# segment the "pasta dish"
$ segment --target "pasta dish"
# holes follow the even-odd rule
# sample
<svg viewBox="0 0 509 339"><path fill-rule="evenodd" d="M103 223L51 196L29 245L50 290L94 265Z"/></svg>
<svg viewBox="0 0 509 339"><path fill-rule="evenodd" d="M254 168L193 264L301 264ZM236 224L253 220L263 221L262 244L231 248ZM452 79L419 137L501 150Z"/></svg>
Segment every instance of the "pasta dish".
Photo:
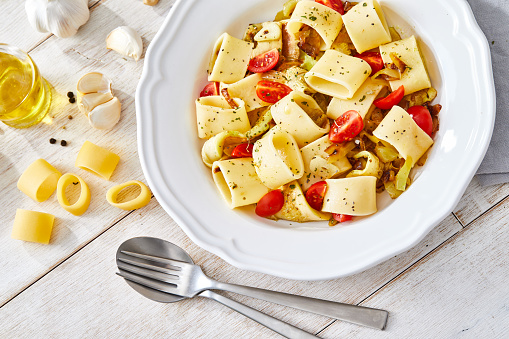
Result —
<svg viewBox="0 0 509 339"><path fill-rule="evenodd" d="M301 222L325 220L331 226L377 212L377 194L388 194L395 200L412 184L412 169L423 165L439 126L437 118L442 106L432 103L438 94L432 86L420 48L418 38L414 36L402 37L385 19L382 6L375 0L344 2L340 0L288 0L273 21L249 24L242 39L223 33L214 44L208 68L208 82L195 102L198 137L205 140L201 153L204 164L211 168L212 177L227 205L232 208L255 204L257 216Z"/></svg>

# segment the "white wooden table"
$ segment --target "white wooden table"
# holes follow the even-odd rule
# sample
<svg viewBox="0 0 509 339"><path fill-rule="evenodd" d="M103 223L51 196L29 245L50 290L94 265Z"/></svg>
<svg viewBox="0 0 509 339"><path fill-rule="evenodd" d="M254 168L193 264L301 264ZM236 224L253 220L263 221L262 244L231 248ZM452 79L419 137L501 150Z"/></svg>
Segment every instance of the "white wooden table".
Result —
<svg viewBox="0 0 509 339"><path fill-rule="evenodd" d="M320 298L381 308L390 311L388 326L384 332L364 328L283 307L232 295L236 299L324 338L507 338L509 327L509 185L481 188L474 178L457 208L414 248L362 273L346 278L316 282L296 281L240 270L195 245L153 199L147 207L131 212L122 211L104 203L105 191L113 185L133 179L144 180L137 154L134 94L143 66L143 59L136 63L106 49L104 39L111 30L120 25L130 25L142 35L145 46L150 43L174 1L163 0L155 7L144 6L141 0L90 0L91 18L73 38L60 39L50 34L38 34L28 24L23 1L3 0L0 5L0 41L14 45L30 53L45 77L54 87L54 98L50 114L52 122L20 131L0 124L0 324L2 338L73 338L84 337L107 338L133 337L176 338L273 338L280 337L256 323L218 304L205 299L196 298L173 304L159 304L143 298L115 274L115 250L124 240L137 236L152 236L167 239L186 249L210 276L219 280L250 285ZM16 183L23 170L36 158L44 158L63 172L76 172L90 184L92 201L89 211L81 217L74 217L59 207L54 194L47 202L37 204L17 190ZM105 132L92 129L74 104L67 103L66 92L74 91L78 78L90 71L101 71L113 80L114 90L122 103L122 119L115 129ZM50 245L41 245L13 240L9 236L17 207L55 214L56 221ZM86 139L120 154L121 161L110 183L73 167L77 152ZM51 138L68 140L69 146L52 145L47 141Z"/></svg>

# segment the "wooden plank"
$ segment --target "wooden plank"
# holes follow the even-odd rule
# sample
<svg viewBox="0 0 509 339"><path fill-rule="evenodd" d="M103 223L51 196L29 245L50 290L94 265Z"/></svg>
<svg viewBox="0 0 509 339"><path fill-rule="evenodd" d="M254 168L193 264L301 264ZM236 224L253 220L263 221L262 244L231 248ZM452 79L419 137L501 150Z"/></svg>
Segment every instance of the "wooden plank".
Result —
<svg viewBox="0 0 509 339"><path fill-rule="evenodd" d="M60 39L52 36L31 53L45 77L54 87L52 104L49 121L27 129L19 130L4 126L0 127L1 148L0 153L0 188L2 192L0 199L0 219L6 224L0 231L0 257L4 258L0 264L0 271L9 273L0 280L0 306L128 213L108 205L105 200L106 190L115 184L134 179L144 180L137 152L134 95L144 61L128 60L112 51L107 50L101 40L115 27L128 22L143 35L146 44L151 41L165 17L154 14L154 9L138 1L128 6L121 0L111 0L95 6L89 22L80 30L79 45L75 39ZM89 184L92 194L92 201L88 212L81 217L76 217L66 212L59 206L55 194L46 202L37 204L16 189L16 181L28 165L38 158L44 158L63 173L72 172L81 176ZM110 131L99 131L90 127L85 116L78 111L77 106L69 103L66 96L67 91L75 91L77 81L84 74L93 71L101 71L113 80L114 93L122 102L122 116L118 125ZM46 212L56 215L55 227L49 247L10 239L11 229L17 207ZM112 151L122 157L110 183L73 166L79 150L85 139ZM162 13L168 11L175 1L162 1L157 10ZM68 147L61 147L58 143L53 145L48 142L49 138L68 141ZM4 25L16 27L15 18L8 17ZM23 6L23 2L18 2L18 10ZM74 119L68 120L70 114Z"/></svg>
<svg viewBox="0 0 509 339"><path fill-rule="evenodd" d="M483 215L437 250L371 297L363 305L386 308L392 311L388 328L385 332L372 331L336 322L320 334L325 338L457 338L506 338L509 321L509 260L509 234L507 230L509 223L509 199L505 199L502 203Z"/></svg>
<svg viewBox="0 0 509 339"><path fill-rule="evenodd" d="M2 9L0 12L0 21L4 29L0 30L0 42L16 46L25 51L29 52L37 46L53 35L50 33L38 33L29 23L25 9L25 1L11 1L2 1ZM76 43L83 39L81 30L80 29L74 37L66 38L67 40L72 39ZM98 3L101 0L89 0L88 2L89 8ZM89 23L90 21L81 27L85 28ZM5 28L9 26L9 30Z"/></svg>
<svg viewBox="0 0 509 339"><path fill-rule="evenodd" d="M477 180L474 178L468 187L460 202L455 209L454 213L463 225L467 225L482 214L509 195L509 184L489 186L487 187L482 187Z"/></svg>
<svg viewBox="0 0 509 339"><path fill-rule="evenodd" d="M123 0L104 0L93 8L90 20L74 38L64 39L37 33L27 24L22 2L9 2L0 13L3 26L20 28L0 31L0 40L30 51L45 77L55 86L52 123L24 130L15 130L2 126L0 130L3 145L9 146L0 150L0 186L2 190L0 215L6 226L0 229L0 272L9 272L0 278L0 306L26 287L30 287L3 307L0 322L6 329L5 337L145 336L222 338L227 337L275 337L267 330L249 320L207 300L190 300L171 305L156 304L137 295L114 274L113 252L123 240L133 236L148 235L170 239L188 250L196 261L207 268L205 272L219 280L252 285L333 300L357 303L363 300L461 229L461 225L451 215L415 248L367 271L351 277L322 282L297 282L239 270L194 245L154 201L146 208L129 215L105 204L104 194L113 184L135 178L143 180L136 150L133 96L144 60L135 63L105 49L104 39L113 28L127 24L142 34L145 45L151 40L174 1L162 0L158 6L149 7L136 0L127 6ZM15 184L22 171L37 157L44 157L63 172L72 171L82 176L91 186L93 198L90 210L81 218L68 214L59 207L54 196L44 203L36 204L17 190ZM65 93L74 89L79 76L90 71L101 71L113 79L115 93L123 103L122 119L114 130L107 132L93 131L76 108L66 102ZM55 214L57 219L51 245L45 246L10 240L10 229L16 208L35 209ZM122 161L110 184L72 166L81 143L87 139L118 152ZM310 331L318 331L330 323L330 319L244 298L236 298ZM456 211L464 224L481 214L507 193L479 190L486 193L484 205L472 210L468 201ZM46 142L51 137L69 140L69 146L65 148ZM122 218L120 223L87 245L92 240ZM476 200L476 187L467 199ZM404 307L412 307L408 301ZM66 119L71 113L73 120Z"/></svg>
<svg viewBox="0 0 509 339"><path fill-rule="evenodd" d="M185 249L209 276L221 281L243 284L332 300L357 303L364 299L452 235L461 230L461 226L452 215L433 231L416 247L384 263L352 277L318 282L295 281L237 269L216 256L201 249L190 240L153 199L150 205L124 219L4 306L1 311L7 316L0 318L0 325L6 336L23 336L65 337L74 336L129 337L141 336L150 337L191 338L199 337L214 338L237 337L252 337L275 338L268 330L218 304L205 300L195 299L169 305L158 304L145 299L132 290L115 273L114 257L117 248L124 240L137 236L150 236L163 238L171 241ZM331 319L244 297L237 299L309 331L316 332L330 323Z"/></svg>

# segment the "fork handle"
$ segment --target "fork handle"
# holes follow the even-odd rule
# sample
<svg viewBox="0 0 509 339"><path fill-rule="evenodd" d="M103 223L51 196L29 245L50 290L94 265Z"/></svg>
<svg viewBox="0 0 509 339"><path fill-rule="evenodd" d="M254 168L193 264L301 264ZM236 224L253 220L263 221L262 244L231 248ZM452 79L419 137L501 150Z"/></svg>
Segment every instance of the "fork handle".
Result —
<svg viewBox="0 0 509 339"><path fill-rule="evenodd" d="M383 310L348 304L324 300L280 292L273 291L246 286L231 284L213 281L211 289L217 289L236 293L286 306L321 315L372 328L383 330L386 324L388 316L388 312Z"/></svg>
<svg viewBox="0 0 509 339"><path fill-rule="evenodd" d="M318 337L291 325L268 315L250 307L218 294L209 290L206 290L197 295L212 299L240 313L266 327L274 331L287 338L294 338L303 339L318 338Z"/></svg>

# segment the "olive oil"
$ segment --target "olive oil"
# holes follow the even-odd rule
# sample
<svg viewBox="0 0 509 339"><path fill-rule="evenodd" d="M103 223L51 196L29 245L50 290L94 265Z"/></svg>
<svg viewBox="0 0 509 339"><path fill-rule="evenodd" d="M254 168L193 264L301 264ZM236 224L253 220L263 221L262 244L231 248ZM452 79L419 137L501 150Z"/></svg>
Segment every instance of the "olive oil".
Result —
<svg viewBox="0 0 509 339"><path fill-rule="evenodd" d="M28 55L16 48L4 44L0 44L0 120L6 124L18 128L25 128L40 122L48 112L51 100L51 95L50 88L46 81L41 77L36 66Z"/></svg>

